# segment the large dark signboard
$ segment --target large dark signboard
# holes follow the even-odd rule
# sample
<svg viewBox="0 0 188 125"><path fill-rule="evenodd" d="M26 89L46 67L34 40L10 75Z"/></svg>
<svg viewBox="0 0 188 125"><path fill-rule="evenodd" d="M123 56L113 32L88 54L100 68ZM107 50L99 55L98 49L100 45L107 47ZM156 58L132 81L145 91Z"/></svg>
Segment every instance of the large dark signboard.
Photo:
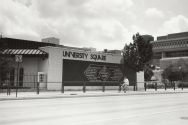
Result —
<svg viewBox="0 0 188 125"><path fill-rule="evenodd" d="M84 72L85 76L86 76L88 81L119 81L121 80L123 76L122 71L121 71L119 66L115 65L103 64L98 65L100 64L90 64Z"/></svg>
<svg viewBox="0 0 188 125"><path fill-rule="evenodd" d="M96 62L84 61L72 60L68 60L64 59L63 62L63 80L66 81L84 81L95 82L110 81L119 82L117 81L122 81L123 77L123 74L120 67L120 64L102 63Z"/></svg>

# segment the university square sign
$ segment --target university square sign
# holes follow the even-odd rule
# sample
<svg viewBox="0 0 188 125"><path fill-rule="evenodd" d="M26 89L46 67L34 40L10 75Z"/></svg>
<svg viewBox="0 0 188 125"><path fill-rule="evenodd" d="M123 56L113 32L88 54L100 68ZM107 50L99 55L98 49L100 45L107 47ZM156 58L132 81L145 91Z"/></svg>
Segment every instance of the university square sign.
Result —
<svg viewBox="0 0 188 125"><path fill-rule="evenodd" d="M84 51L81 52L77 51L79 52L73 51L64 50L63 53L63 58L68 59L80 60L91 61L106 61L106 55L102 54L93 53L89 52L82 52Z"/></svg>

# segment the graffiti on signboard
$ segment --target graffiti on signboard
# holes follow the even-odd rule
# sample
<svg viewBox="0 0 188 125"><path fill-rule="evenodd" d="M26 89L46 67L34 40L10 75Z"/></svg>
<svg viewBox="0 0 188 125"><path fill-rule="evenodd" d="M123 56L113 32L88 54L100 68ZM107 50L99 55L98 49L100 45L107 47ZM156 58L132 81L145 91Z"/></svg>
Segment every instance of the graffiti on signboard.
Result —
<svg viewBox="0 0 188 125"><path fill-rule="evenodd" d="M90 64L86 69L84 72L85 76L87 77L88 81L119 81L121 80L123 76L122 72L118 66L102 65Z"/></svg>

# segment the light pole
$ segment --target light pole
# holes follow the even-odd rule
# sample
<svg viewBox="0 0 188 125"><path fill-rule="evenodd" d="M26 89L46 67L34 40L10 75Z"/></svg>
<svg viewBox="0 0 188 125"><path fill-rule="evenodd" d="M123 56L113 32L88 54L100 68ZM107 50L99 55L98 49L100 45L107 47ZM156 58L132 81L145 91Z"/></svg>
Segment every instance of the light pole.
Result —
<svg viewBox="0 0 188 125"><path fill-rule="evenodd" d="M19 76L20 72L20 64L22 61L22 55L15 55L15 60L17 63L17 76L16 89L16 98L17 96L19 84L19 80L20 74Z"/></svg>

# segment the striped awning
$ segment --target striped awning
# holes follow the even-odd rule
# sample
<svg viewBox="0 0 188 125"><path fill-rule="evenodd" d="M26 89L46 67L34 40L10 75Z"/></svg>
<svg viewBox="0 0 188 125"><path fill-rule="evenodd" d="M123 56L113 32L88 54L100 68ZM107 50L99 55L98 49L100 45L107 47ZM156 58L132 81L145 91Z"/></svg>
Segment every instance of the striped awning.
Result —
<svg viewBox="0 0 188 125"><path fill-rule="evenodd" d="M2 53L2 54L9 55L37 55L35 56L39 55L43 56L44 54L44 56L49 55L47 53L39 49L5 49Z"/></svg>

